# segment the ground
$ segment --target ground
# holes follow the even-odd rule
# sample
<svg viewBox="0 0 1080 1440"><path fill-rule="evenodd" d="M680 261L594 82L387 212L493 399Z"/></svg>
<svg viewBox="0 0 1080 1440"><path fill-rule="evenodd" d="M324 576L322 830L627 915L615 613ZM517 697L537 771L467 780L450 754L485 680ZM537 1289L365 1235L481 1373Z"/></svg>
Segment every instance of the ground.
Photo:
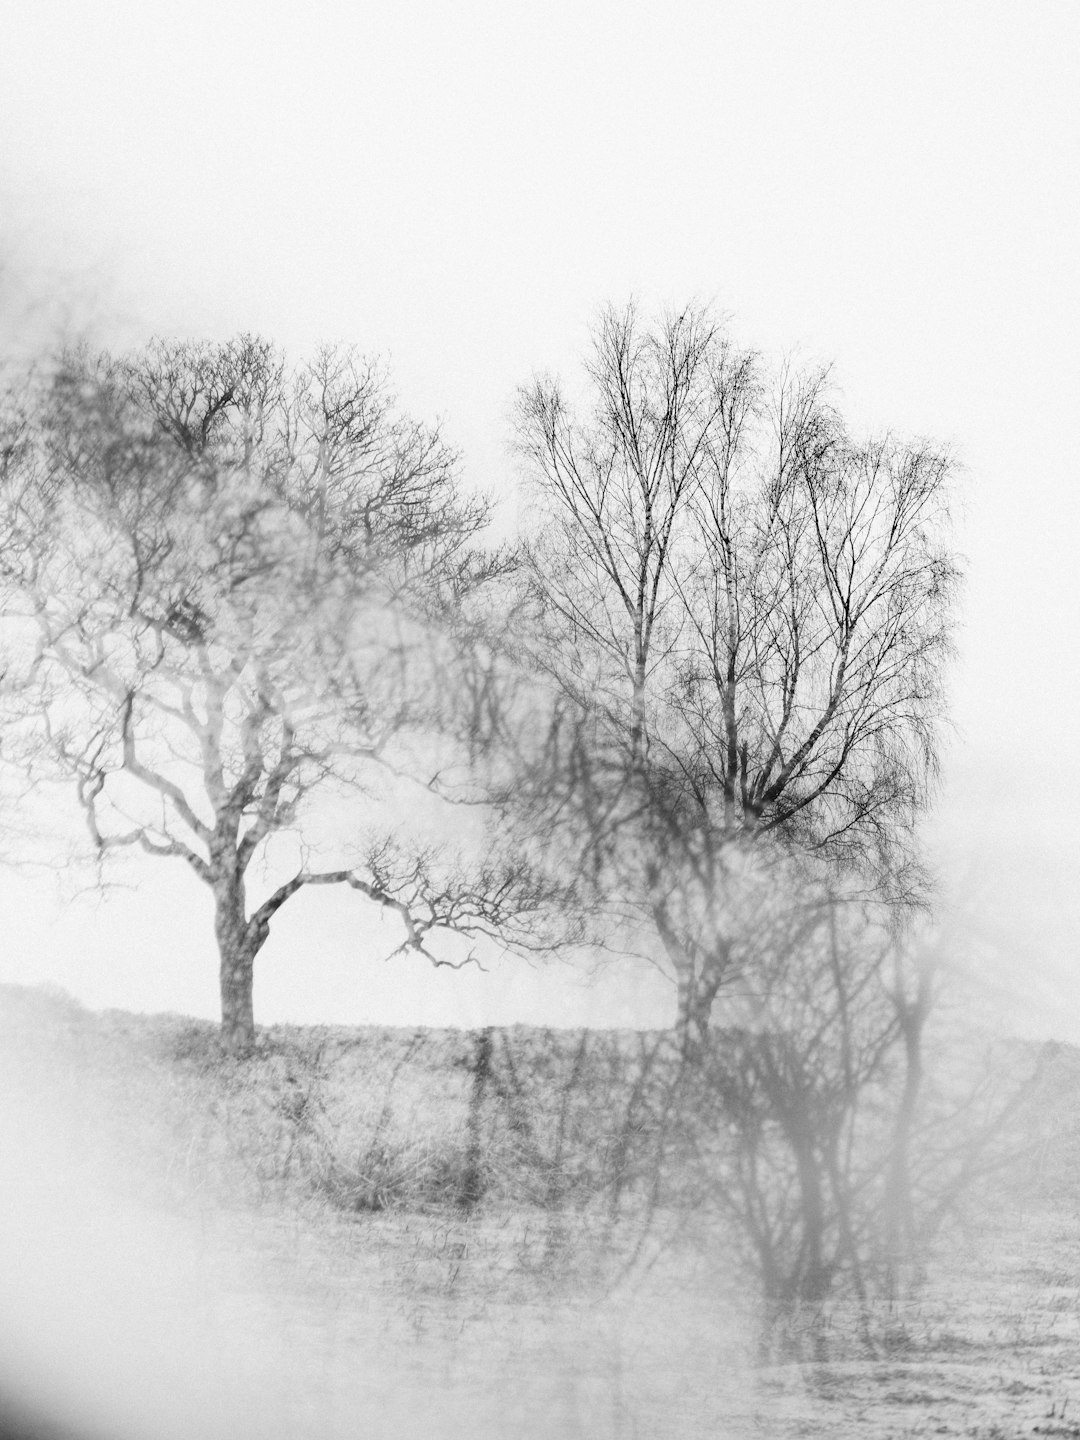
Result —
<svg viewBox="0 0 1080 1440"><path fill-rule="evenodd" d="M573 1117L559 1126L561 1203L536 1190L530 1153L554 1141L535 1116L485 1119L486 1193L481 1204L460 1204L461 1171L447 1158L466 1151L472 1038L447 1032L275 1031L246 1069L214 1058L212 1029L178 1017L94 1016L61 997L14 989L0 993L0 1179L7 1222L0 1248L5 1298L0 1304L0 1386L11 1408L60 1427L38 1435L150 1437L422 1437L426 1440L694 1440L699 1437L1080 1436L1080 1149L1063 1105L1056 1140L988 1190L941 1236L922 1283L898 1305L874 1309L868 1346L842 1304L804 1319L825 1359L760 1364L753 1293L729 1258L702 1253L671 1228L614 1224L576 1196ZM541 1038L520 1033L517 1052L539 1065ZM574 1036L551 1041L567 1066L580 1054ZM1066 1054L1060 1091L1075 1081L1076 1063Z"/></svg>

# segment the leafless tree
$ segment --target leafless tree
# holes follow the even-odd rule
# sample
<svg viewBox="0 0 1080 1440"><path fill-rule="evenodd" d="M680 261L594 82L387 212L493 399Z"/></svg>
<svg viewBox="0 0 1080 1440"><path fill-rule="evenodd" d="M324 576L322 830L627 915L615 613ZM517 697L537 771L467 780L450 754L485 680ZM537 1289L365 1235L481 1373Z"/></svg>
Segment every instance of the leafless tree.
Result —
<svg viewBox="0 0 1080 1440"><path fill-rule="evenodd" d="M531 587L539 623L531 660L554 683L548 735L530 792L534 807L594 881L594 895L620 912L633 933L650 935L679 983L679 1024L687 1038L705 1033L715 999L732 973L732 898L751 855L799 850L861 873L866 884L910 900L921 883L913 831L934 775L958 569L945 543L951 461L927 442L852 438L830 399L827 372L783 367L775 378L702 307L645 325L631 307L602 315L590 359L588 408L579 415L555 380L540 379L520 394L517 435L543 522L531 539Z"/></svg>
<svg viewBox="0 0 1080 1440"><path fill-rule="evenodd" d="M504 563L480 544L488 507L462 490L455 459L436 431L403 417L394 407L382 371L348 351L326 349L293 372L270 344L246 337L224 345L156 342L134 356L67 354L39 395L32 428L4 456L5 524L21 526L33 542L10 550L4 563L9 622L25 638L24 673L35 684L36 712L23 723L77 783L78 795L98 854L131 849L183 861L213 893L224 1040L241 1052L253 1043L253 967L277 911L305 886L346 885L400 918L405 944L440 964L462 963L443 932L490 933L519 874L449 860L404 819L401 785L416 780L443 792L468 726L454 682L455 659L469 616ZM319 798L331 806L343 797L362 801L331 834ZM267 877L257 904L249 898L252 876Z"/></svg>
<svg viewBox="0 0 1080 1440"><path fill-rule="evenodd" d="M697 1224L719 1219L762 1289L767 1347L789 1336L792 1317L840 1290L857 1299L865 1327L868 1302L889 1292L898 1261L910 1262L927 1195L914 1199L910 1149L921 1100L921 1048L910 1044L913 997L917 992L930 1009L922 980L928 973L906 935L896 933L892 907L841 892L827 873L789 875L789 885L754 930L755 962L744 982L742 1023L714 1031L681 1076L675 1108L680 1132L666 1163L676 1185L689 1185ZM904 1255L898 1255L898 1226L904 1226Z"/></svg>

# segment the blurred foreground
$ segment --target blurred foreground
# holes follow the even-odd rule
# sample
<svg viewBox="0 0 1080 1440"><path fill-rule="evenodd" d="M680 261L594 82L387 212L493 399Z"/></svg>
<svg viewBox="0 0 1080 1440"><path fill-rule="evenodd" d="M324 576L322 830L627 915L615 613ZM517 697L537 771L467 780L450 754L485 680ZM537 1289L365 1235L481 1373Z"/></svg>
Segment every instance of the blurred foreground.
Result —
<svg viewBox="0 0 1080 1440"><path fill-rule="evenodd" d="M999 1181L942 1234L923 1285L891 1307L880 1303L861 1337L840 1300L803 1317L819 1338L818 1361L758 1364L756 1300L731 1248L705 1240L693 1217L649 1207L628 1158L638 1125L624 1077L643 1037L510 1032L485 1038L465 1033L274 1029L247 1063L220 1056L212 1026L171 1016L91 1015L60 995L0 989L0 1268L0 1434L49 1436L156 1437L510 1437L612 1440L759 1435L1069 1434L1080 1397L1074 1356L1080 1335L1080 1110L1080 1069L1072 1052L1060 1050L1041 1103L1060 1105L1051 1143ZM586 1075L581 1103L562 1103L565 1077ZM476 1103L479 1046L490 1059L484 1105ZM607 1121L589 1144L589 1102Z"/></svg>

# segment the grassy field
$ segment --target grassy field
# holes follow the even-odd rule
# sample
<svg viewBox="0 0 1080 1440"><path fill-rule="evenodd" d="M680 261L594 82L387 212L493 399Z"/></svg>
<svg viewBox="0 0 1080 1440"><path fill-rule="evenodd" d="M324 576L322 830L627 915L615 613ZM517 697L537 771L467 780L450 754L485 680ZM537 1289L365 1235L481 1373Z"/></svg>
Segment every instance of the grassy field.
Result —
<svg viewBox="0 0 1080 1440"><path fill-rule="evenodd" d="M0 989L0 1177L3 1211L0 1383L8 1407L52 1424L40 1436L420 1437L687 1440L708 1436L1080 1436L1080 1060L1062 1049L1031 1120L1047 1137L942 1231L921 1284L899 1304L875 1306L863 1335L841 1301L802 1318L824 1361L759 1364L756 1299L730 1248L704 1242L692 1219L650 1204L633 1164L644 1115L637 1078L660 1036L278 1028L264 1032L258 1055L241 1063L220 1056L212 1026L173 1016L92 1015L58 994Z"/></svg>

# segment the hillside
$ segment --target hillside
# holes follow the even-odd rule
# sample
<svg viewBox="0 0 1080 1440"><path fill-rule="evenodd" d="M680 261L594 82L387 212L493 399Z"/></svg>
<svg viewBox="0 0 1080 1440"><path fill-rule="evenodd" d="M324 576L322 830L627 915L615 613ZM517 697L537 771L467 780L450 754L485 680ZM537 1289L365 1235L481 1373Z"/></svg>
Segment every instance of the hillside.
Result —
<svg viewBox="0 0 1080 1440"><path fill-rule="evenodd" d="M826 1360L757 1364L754 1298L733 1251L651 1193L645 1141L656 1129L644 1077L669 1063L666 1036L610 1032L453 1032L272 1026L249 1061L223 1057L212 1025L180 1017L89 1013L64 996L6 986L0 989L0 1172L5 1216L0 1350L5 1401L77 1435L531 1437L640 1437L1080 1433L1075 1358L1080 1331L1078 1056L1059 1049L1024 1127L1044 1123L1047 1139L943 1230L922 1285L899 1305L875 1313L870 1341L859 1341L840 1301L809 1320L832 1340ZM1032 1056L1013 1047L1018 1073Z"/></svg>

